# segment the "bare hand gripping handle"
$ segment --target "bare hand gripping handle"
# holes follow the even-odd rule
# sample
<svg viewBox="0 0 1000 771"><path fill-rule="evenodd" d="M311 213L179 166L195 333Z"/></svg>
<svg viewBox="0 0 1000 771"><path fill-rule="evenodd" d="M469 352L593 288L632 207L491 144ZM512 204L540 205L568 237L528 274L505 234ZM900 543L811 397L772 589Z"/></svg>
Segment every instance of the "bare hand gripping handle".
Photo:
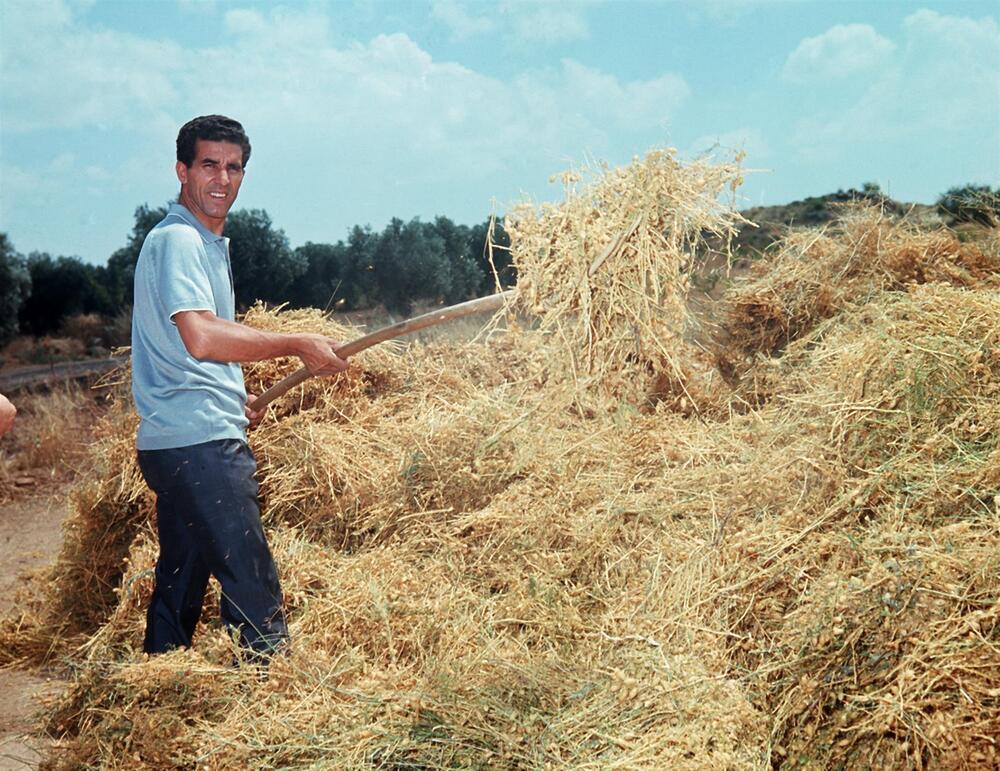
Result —
<svg viewBox="0 0 1000 771"><path fill-rule="evenodd" d="M379 343L416 331L479 312L496 311L514 297L517 291L513 289L501 293L479 298L455 305L442 308L374 331L342 346L337 351L337 355L344 359ZM313 375L304 366L279 382L257 397L250 406L254 410L258 411L294 387L302 383Z"/></svg>

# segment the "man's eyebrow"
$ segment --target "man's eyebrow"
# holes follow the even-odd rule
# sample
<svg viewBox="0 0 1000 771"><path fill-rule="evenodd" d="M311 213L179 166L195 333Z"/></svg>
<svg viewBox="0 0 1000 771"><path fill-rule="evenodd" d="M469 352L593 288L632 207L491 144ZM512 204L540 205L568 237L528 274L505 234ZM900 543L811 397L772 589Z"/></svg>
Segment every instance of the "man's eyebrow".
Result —
<svg viewBox="0 0 1000 771"><path fill-rule="evenodd" d="M220 166L223 162L219 159L211 157L203 157L200 161L201 165L205 165ZM241 161L233 161L226 164L228 169L236 169L243 170L243 165Z"/></svg>

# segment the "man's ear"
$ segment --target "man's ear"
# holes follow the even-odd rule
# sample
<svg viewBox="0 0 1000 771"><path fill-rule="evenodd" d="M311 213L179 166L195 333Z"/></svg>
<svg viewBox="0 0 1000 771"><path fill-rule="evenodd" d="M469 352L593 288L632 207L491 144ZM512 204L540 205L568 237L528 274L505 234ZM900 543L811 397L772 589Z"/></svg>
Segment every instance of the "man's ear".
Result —
<svg viewBox="0 0 1000 771"><path fill-rule="evenodd" d="M182 185L187 183L187 176L188 170L187 166L181 161L177 161L175 167L176 173L178 178Z"/></svg>

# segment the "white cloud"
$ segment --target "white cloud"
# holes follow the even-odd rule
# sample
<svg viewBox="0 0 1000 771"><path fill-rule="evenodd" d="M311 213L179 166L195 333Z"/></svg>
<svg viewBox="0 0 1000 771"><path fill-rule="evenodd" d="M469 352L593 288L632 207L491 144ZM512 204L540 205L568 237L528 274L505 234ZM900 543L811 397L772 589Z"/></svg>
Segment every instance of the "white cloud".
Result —
<svg viewBox="0 0 1000 771"><path fill-rule="evenodd" d="M219 35L190 37L190 43L154 39L90 25L85 16L54 2L44 14L21 13L14 27L5 15L3 88L0 97L4 134L74 136L73 154L44 169L46 181L34 182L28 166L7 156L2 161L5 203L22 222L39 206L66 208L59 195L81 197L81 190L100 190L101 201L125 200L125 219L137 201L161 202L174 193L172 145L178 126L196 114L227 113L245 125L255 148L241 204L266 207L298 240L338 237L330 222L332 208L337 222L377 221L387 208L404 215L431 204L454 217L464 211L486 212L493 194L510 204L524 183L528 186L587 154L604 159L624 146L642 149L665 139L667 126L691 95L686 81L674 72L630 81L568 58L555 66L498 78L434 57L406 34L379 35L368 41L335 42L326 16L308 5L292 9L222 8L218 20Z"/></svg>
<svg viewBox="0 0 1000 771"><path fill-rule="evenodd" d="M266 16L257 10L237 9L227 11L224 16L225 27L230 34L243 43L252 43L260 53L297 46L301 46L306 53L310 47L322 48L329 45L329 19L325 14L309 8L276 6Z"/></svg>
<svg viewBox="0 0 1000 771"><path fill-rule="evenodd" d="M5 29L4 39L6 45L11 30L18 30L29 24L40 30L45 29L57 29L65 26L72 21L73 15L71 5L63 0L7 0L3 6L3 24L0 29Z"/></svg>
<svg viewBox="0 0 1000 771"><path fill-rule="evenodd" d="M76 163L76 159L73 153L69 152L61 152L53 158L50 164L49 171L57 175L62 175L67 173L72 170Z"/></svg>
<svg viewBox="0 0 1000 771"><path fill-rule="evenodd" d="M258 11L247 9L235 9L226 12L224 16L224 24L227 31L231 34L238 36L259 36L265 34L267 27L264 17Z"/></svg>
<svg viewBox="0 0 1000 771"><path fill-rule="evenodd" d="M432 16L449 28L454 38L463 39L479 35L496 35L517 43L549 45L587 38L590 34L586 11L594 0L505 0L497 5L459 0L435 0L432 6Z"/></svg>
<svg viewBox="0 0 1000 771"><path fill-rule="evenodd" d="M496 28L496 22L488 16L470 13L466 5L455 0L436 0L432 6L432 15L447 26L451 30L454 37L460 39L493 32Z"/></svg>
<svg viewBox="0 0 1000 771"><path fill-rule="evenodd" d="M891 65L879 70L868 86L846 109L828 110L803 118L795 127L792 141L804 156L818 157L855 142L869 144L903 141L928 153L940 153L960 142L981 143L984 155L995 152L1000 143L1000 29L992 18L978 20L940 15L931 11L918 11L904 21L901 39Z"/></svg>
<svg viewBox="0 0 1000 771"><path fill-rule="evenodd" d="M874 73L889 61L896 47L892 41L878 34L872 26L863 24L835 25L821 35L803 39L786 61L782 72L784 79L798 83L839 80L864 72Z"/></svg>
<svg viewBox="0 0 1000 771"><path fill-rule="evenodd" d="M920 128L931 128L948 134L977 123L987 128L992 127L994 137L1000 136L1000 28L994 18L975 19L947 16L922 9L904 20L904 58L899 77L885 84L880 93L871 95L867 103L873 107L876 99L888 100L888 110L895 106L898 117ZM900 89L896 94L889 93L891 87Z"/></svg>
<svg viewBox="0 0 1000 771"><path fill-rule="evenodd" d="M3 41L3 89L0 101L6 131L27 131L39 128L74 128L83 126L144 125L162 115L162 107L178 98L171 77L184 53L176 44L97 29L79 30L69 5L59 2L31 3L13 2L4 6Z"/></svg>
<svg viewBox="0 0 1000 771"><path fill-rule="evenodd" d="M696 16L705 16L711 21L727 26L733 26L750 12L765 3L769 0L686 0L690 13Z"/></svg>
<svg viewBox="0 0 1000 771"><path fill-rule="evenodd" d="M36 202L53 200L64 193L67 185L67 180L72 179L75 184L82 184L82 190L89 194L94 194L110 182L111 176L103 166L96 164L80 165L79 160L73 152L57 152L39 167L25 168L15 163L4 164L3 169L4 200L19 201L24 200Z"/></svg>
<svg viewBox="0 0 1000 771"><path fill-rule="evenodd" d="M644 126L664 125L689 96L690 90L683 78L672 73L646 81L622 82L617 78L569 59L562 62L563 67L558 87L572 101L566 106L588 111L596 117L603 116L603 120L621 123L634 123Z"/></svg>
<svg viewBox="0 0 1000 771"><path fill-rule="evenodd" d="M914 13L904 19L904 28L914 41L929 44L943 51L956 47L961 55L976 53L981 45L995 45L997 41L998 27L995 19L988 17L979 20L966 17L946 16L933 11L924 9ZM994 61L1000 56L1000 50L994 47L991 55Z"/></svg>
<svg viewBox="0 0 1000 771"><path fill-rule="evenodd" d="M204 111L228 111L248 125L282 125L305 136L338 136L344 141L404 143L462 158L461 164L480 154L522 153L540 146L558 154L603 141L607 124L637 132L664 126L690 93L682 77L669 73L647 80L625 81L569 59L555 69L524 72L510 82L486 76L458 64L436 61L406 34L379 35L367 43L332 45L326 16L312 11L277 9L265 13L248 9L229 9L223 18L227 37L207 47L182 48L179 44L86 27L57 14L45 42L35 39L36 22L25 19L5 69L4 121L6 131L80 127L127 128L174 125ZM514 5L538 14L560 14L557 6Z"/></svg>
<svg viewBox="0 0 1000 771"><path fill-rule="evenodd" d="M501 11L515 36L523 42L549 44L589 38L589 27L585 16L586 4L579 2L565 2L565 0L509 0L501 6Z"/></svg>

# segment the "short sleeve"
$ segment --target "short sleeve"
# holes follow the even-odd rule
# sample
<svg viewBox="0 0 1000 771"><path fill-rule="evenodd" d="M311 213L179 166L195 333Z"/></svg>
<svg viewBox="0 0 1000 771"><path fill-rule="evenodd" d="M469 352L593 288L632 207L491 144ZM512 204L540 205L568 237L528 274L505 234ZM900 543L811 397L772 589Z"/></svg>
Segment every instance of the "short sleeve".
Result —
<svg viewBox="0 0 1000 771"><path fill-rule="evenodd" d="M160 251L156 273L156 291L166 315L171 318L178 312L192 310L216 311L216 305L212 292L211 282L206 267L207 255L201 237L194 233L175 230L166 234L165 243Z"/></svg>

